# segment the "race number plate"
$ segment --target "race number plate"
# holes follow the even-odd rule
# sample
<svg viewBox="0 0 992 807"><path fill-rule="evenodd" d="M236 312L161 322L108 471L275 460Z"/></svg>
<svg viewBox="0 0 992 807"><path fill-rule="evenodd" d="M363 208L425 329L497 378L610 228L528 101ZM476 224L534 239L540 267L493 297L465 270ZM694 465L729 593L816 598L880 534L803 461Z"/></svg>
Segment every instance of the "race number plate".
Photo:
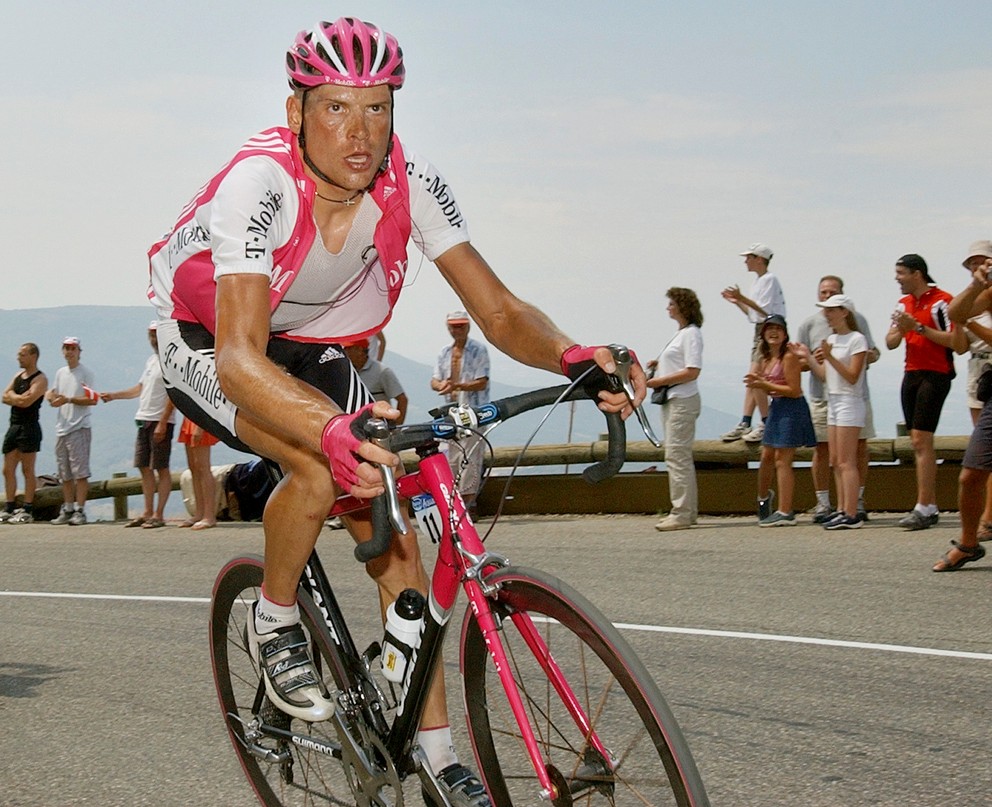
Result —
<svg viewBox="0 0 992 807"><path fill-rule="evenodd" d="M428 493L415 495L411 500L415 516L422 529L430 539L432 543L439 543L442 535L442 527L439 509L432 495Z"/></svg>

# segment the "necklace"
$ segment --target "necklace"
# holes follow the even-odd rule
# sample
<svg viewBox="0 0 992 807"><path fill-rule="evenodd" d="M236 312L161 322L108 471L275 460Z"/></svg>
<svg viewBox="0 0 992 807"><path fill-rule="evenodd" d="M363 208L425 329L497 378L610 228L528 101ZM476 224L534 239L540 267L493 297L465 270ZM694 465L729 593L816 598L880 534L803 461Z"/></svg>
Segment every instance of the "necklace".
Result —
<svg viewBox="0 0 992 807"><path fill-rule="evenodd" d="M349 199L339 200L327 197L315 191L316 196L326 201L341 204L347 206L354 206L356 203L356 199L364 193L364 190L360 190L355 192Z"/></svg>

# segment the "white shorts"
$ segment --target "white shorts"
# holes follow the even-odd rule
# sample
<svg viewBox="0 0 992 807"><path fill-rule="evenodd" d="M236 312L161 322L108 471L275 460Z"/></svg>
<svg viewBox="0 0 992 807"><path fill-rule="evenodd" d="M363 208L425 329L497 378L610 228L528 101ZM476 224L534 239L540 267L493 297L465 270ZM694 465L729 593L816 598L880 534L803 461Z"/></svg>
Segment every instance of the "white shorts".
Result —
<svg viewBox="0 0 992 807"><path fill-rule="evenodd" d="M828 404L827 400L809 399L810 410L818 443L828 443ZM865 399L865 412L864 423L858 439L862 440L873 439L876 435L873 423L873 413L870 399Z"/></svg>
<svg viewBox="0 0 992 807"><path fill-rule="evenodd" d="M828 426L853 427L864 428L866 420L866 400L857 395L831 395L828 399Z"/></svg>

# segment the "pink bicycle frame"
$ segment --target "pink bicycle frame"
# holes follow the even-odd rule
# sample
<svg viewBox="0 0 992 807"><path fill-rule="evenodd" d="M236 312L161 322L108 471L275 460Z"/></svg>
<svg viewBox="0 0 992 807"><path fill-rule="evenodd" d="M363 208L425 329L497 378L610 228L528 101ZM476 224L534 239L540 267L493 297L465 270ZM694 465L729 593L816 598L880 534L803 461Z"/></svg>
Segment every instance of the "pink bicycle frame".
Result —
<svg viewBox="0 0 992 807"><path fill-rule="evenodd" d="M426 492L432 496L440 512L443 532L431 581L431 598L442 613L448 614L453 608L460 585L465 591L517 723L540 785L548 795L555 793L522 698L511 673L511 667L499 635L499 629L479 575L496 569L495 564L489 564L480 569L473 566L472 558L485 562L485 548L457 490L446 458L440 453L422 458L418 472L406 475L396 481L400 496L405 499ZM611 757L596 734L589 719L528 614L516 613L511 618L587 741L607 760Z"/></svg>

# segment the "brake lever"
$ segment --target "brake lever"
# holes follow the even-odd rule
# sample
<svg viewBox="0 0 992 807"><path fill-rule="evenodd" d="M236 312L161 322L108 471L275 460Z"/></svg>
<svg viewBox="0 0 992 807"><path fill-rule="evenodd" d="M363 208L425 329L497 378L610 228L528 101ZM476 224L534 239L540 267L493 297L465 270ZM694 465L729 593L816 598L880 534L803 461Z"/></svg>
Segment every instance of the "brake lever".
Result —
<svg viewBox="0 0 992 807"><path fill-rule="evenodd" d="M391 523L396 532L402 535L406 535L408 531L402 512L397 491L395 470L392 466L380 465L378 467L383 479L388 515ZM387 421L383 419L373 418L366 423L365 431L370 442L389 451L389 427Z"/></svg>
<svg viewBox="0 0 992 807"><path fill-rule="evenodd" d="M617 369L614 375L633 406L633 402L635 398L635 392L630 377L630 370L633 360L629 349L625 346L617 344L612 344L608 346L612 354ZM662 443L655 434L644 411L642 406L635 406L634 410L640 425L646 437L655 447L660 448Z"/></svg>

